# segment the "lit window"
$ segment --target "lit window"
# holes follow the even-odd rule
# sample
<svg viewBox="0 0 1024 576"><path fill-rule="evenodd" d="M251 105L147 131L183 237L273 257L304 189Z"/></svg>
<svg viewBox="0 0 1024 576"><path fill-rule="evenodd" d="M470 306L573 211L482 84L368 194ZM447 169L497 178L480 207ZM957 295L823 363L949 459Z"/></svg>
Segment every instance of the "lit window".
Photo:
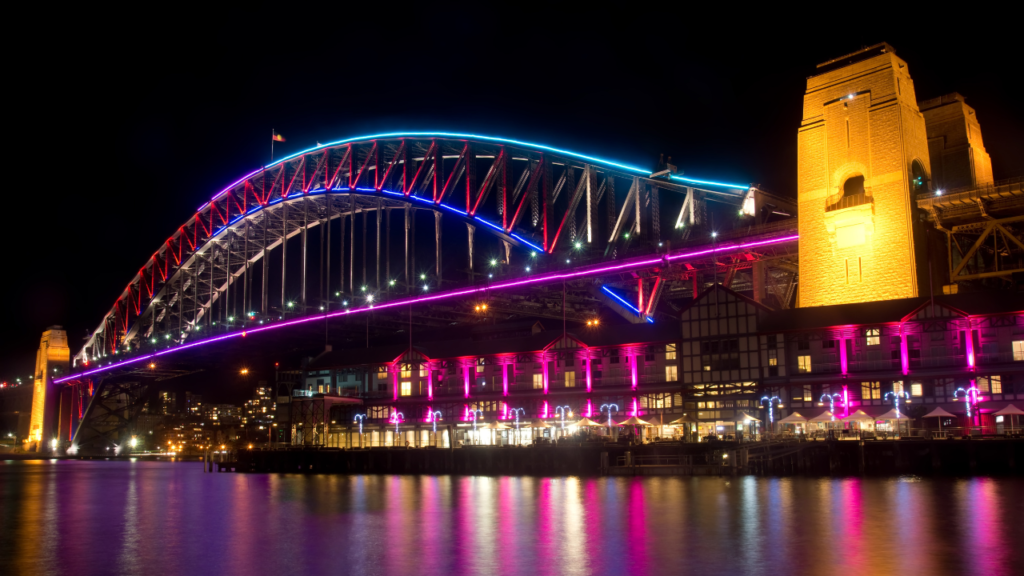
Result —
<svg viewBox="0 0 1024 576"><path fill-rule="evenodd" d="M533 389L543 389L543 374L533 374Z"/></svg>
<svg viewBox="0 0 1024 576"><path fill-rule="evenodd" d="M666 378L666 382L674 382L678 381L678 376L677 369L678 367L674 365L670 365L665 367Z"/></svg>
<svg viewBox="0 0 1024 576"><path fill-rule="evenodd" d="M412 386L411 382L407 381L401 382L400 395L403 396L412 396Z"/></svg>
<svg viewBox="0 0 1024 576"><path fill-rule="evenodd" d="M576 386L575 379L575 371L569 371L565 373L565 387L570 388Z"/></svg>
<svg viewBox="0 0 1024 576"><path fill-rule="evenodd" d="M917 382L911 382L911 396L923 396L923 388L921 383Z"/></svg>
<svg viewBox="0 0 1024 576"><path fill-rule="evenodd" d="M872 328L866 330L866 344L870 346L880 344L880 328Z"/></svg>
<svg viewBox="0 0 1024 576"><path fill-rule="evenodd" d="M477 362L476 369L476 371L479 375L479 373L483 373L485 368L485 359L483 358L479 358Z"/></svg>
<svg viewBox="0 0 1024 576"><path fill-rule="evenodd" d="M803 400L806 402L812 402L813 400L812 389L811 385L804 385L803 390Z"/></svg>
<svg viewBox="0 0 1024 576"><path fill-rule="evenodd" d="M990 377L990 381L991 393L996 394L1002 394L1001 376L998 375Z"/></svg>
<svg viewBox="0 0 1024 576"><path fill-rule="evenodd" d="M378 376L377 374L378 379L385 380L387 379L388 375L386 367L381 367L378 372Z"/></svg>
<svg viewBox="0 0 1024 576"><path fill-rule="evenodd" d="M1012 341L1013 359L1015 361L1024 361L1024 340Z"/></svg>
<svg viewBox="0 0 1024 576"><path fill-rule="evenodd" d="M901 395L903 391L903 382L901 381L894 381L893 384L893 392L897 395Z"/></svg>
<svg viewBox="0 0 1024 576"><path fill-rule="evenodd" d="M421 365L419 371L419 375L422 379L423 378L427 377L427 369L425 365Z"/></svg>
<svg viewBox="0 0 1024 576"><path fill-rule="evenodd" d="M862 400L875 399L881 399L881 393L880 382L862 382Z"/></svg>
<svg viewBox="0 0 1024 576"><path fill-rule="evenodd" d="M401 364L400 378L411 378L412 374L411 364Z"/></svg>
<svg viewBox="0 0 1024 576"><path fill-rule="evenodd" d="M318 393L323 393L323 385L318 385Z"/></svg>
<svg viewBox="0 0 1024 576"><path fill-rule="evenodd" d="M665 359L668 360L675 360L677 351L676 344L669 344L666 346L666 350Z"/></svg>
<svg viewBox="0 0 1024 576"><path fill-rule="evenodd" d="M769 366L778 366L778 357L777 350L773 349L768 351L768 362Z"/></svg>
<svg viewBox="0 0 1024 576"><path fill-rule="evenodd" d="M811 373L811 355L799 355L798 358L798 373Z"/></svg>

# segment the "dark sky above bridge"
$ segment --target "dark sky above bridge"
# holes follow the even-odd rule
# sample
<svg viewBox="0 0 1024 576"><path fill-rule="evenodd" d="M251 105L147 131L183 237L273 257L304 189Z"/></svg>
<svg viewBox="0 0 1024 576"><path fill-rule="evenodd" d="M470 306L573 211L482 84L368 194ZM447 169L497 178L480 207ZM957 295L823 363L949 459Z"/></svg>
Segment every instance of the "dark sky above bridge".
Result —
<svg viewBox="0 0 1024 576"><path fill-rule="evenodd" d="M623 3L618 10L555 13L512 4L494 12L420 4L422 11L391 3L359 4L366 13L324 11L290 5L233 11L39 14L23 23L27 42L8 56L8 87L19 105L9 109L7 179L25 183L8 191L7 219L10 261L2 284L6 326L0 358L0 379L29 374L41 331L54 323L67 327L75 351L148 256L207 199L229 181L269 160L271 128L288 138L279 154L350 136L402 130L461 131L523 139L653 168L662 152L690 176L759 183L778 193L795 195L796 137L805 82L817 63L886 40L909 64L920 100L958 90L977 110L998 179L1024 174L1024 145L1019 74L1024 54L1012 18L980 13L973 23L864 8L890 25L876 26L868 19L774 12L706 14L687 4L654 10Z"/></svg>

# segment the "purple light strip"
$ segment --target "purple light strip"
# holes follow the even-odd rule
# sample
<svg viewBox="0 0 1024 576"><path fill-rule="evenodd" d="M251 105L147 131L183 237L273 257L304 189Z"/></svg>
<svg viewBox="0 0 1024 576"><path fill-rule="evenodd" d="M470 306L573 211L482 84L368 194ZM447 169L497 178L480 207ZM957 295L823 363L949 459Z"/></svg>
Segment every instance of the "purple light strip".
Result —
<svg viewBox="0 0 1024 576"><path fill-rule="evenodd" d="M53 380L57 384L144 360L211 343L295 325L360 313L434 301L534 284L546 283L631 269L641 268L659 263L709 254L741 250L754 247L788 242L798 239L798 234L752 242L727 245L710 249L667 256L630 261L596 268L588 268L565 272L546 274L523 279L500 282L484 287L475 287L398 300L334 312L328 314L306 317L247 329L201 340L167 349L151 354Z"/></svg>

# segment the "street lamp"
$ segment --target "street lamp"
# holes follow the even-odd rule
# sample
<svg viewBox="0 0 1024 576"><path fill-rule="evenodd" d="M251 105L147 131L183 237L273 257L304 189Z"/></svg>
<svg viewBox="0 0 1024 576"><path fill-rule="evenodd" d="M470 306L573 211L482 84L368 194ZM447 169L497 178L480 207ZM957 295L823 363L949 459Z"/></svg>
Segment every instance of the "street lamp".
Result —
<svg viewBox="0 0 1024 576"><path fill-rule="evenodd" d="M354 422L358 422L359 426L360 442L360 448L364 447L363 446L363 422L367 416L366 414L357 414L354 418Z"/></svg>
<svg viewBox="0 0 1024 576"><path fill-rule="evenodd" d="M515 421L517 436L517 443L521 443L520 432L520 415L525 413L525 409L521 408L515 408L511 410L511 413L515 414Z"/></svg>
<svg viewBox="0 0 1024 576"><path fill-rule="evenodd" d="M600 412L604 412L607 408L608 416L608 421L609 433L611 432L612 424L612 412L614 407L614 411L618 411L619 407L615 404L603 404L600 408Z"/></svg>
<svg viewBox="0 0 1024 576"><path fill-rule="evenodd" d="M560 413L561 419L561 425L562 435L564 436L565 423L566 413L568 412L570 418L572 413L570 406L565 405L556 407L555 412Z"/></svg>
<svg viewBox="0 0 1024 576"><path fill-rule="evenodd" d="M405 420L403 413L399 412L394 412L391 417L391 421L395 424L395 438L392 445L397 445L398 438L399 432L399 423Z"/></svg>
<svg viewBox="0 0 1024 576"><path fill-rule="evenodd" d="M476 421L477 423L477 414L479 414L482 420L483 415L483 411L480 409L469 411L472 416L472 421L475 441L478 443L477 428Z"/></svg>
<svg viewBox="0 0 1024 576"><path fill-rule="evenodd" d="M768 401L769 416L771 433L774 433L774 426L773 428L774 418L773 412L774 404L777 400L779 403L779 408L782 408L781 400L778 396L774 396L770 397L766 396L761 399L761 404L764 404L765 401Z"/></svg>

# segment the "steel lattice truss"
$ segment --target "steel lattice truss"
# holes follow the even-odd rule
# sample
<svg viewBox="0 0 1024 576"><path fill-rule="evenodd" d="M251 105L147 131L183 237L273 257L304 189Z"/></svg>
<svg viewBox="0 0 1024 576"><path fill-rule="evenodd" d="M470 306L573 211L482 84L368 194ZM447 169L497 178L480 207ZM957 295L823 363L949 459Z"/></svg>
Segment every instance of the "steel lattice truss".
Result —
<svg viewBox="0 0 1024 576"><path fill-rule="evenodd" d="M917 206L926 212L931 223L946 235L948 263L948 282L955 283L1001 279L1009 280L1012 274L1024 272L1024 179L1018 178L994 183L990 185L949 191L938 195L922 193L917 200Z"/></svg>
<svg viewBox="0 0 1024 576"><path fill-rule="evenodd" d="M374 294L411 294L422 288L447 289L481 282L485 275L516 273L534 261L539 270L570 259L574 265L657 252L674 241L678 247L706 229L706 202L723 202L749 211L754 232L764 232L770 214L792 215L792 209L765 201L757 189L691 180L669 174L653 175L632 167L531 144L480 137L397 135L341 142L299 153L245 176L215 196L174 232L140 269L75 358L77 364L121 351L184 342L201 334L244 328L247 322L275 321L339 309L348 300ZM601 300L583 283L575 283L570 293L496 296L495 307L509 314L528 314L582 320ZM619 284L644 296L651 312L666 287L678 293L680 283L695 286L695 278L721 265L717 262L668 272L663 282L619 278ZM436 304L417 314L417 322L442 324L465 319L466 311L450 304ZM766 250L735 260L729 282L754 283L745 271L754 262L796 256ZM482 229L499 248L500 258L484 263L473 234ZM465 223L465 235L441 234L459 222ZM766 295L787 289L776 287L768 271ZM389 318L374 319L387 330ZM793 218L783 228L796 229Z"/></svg>

